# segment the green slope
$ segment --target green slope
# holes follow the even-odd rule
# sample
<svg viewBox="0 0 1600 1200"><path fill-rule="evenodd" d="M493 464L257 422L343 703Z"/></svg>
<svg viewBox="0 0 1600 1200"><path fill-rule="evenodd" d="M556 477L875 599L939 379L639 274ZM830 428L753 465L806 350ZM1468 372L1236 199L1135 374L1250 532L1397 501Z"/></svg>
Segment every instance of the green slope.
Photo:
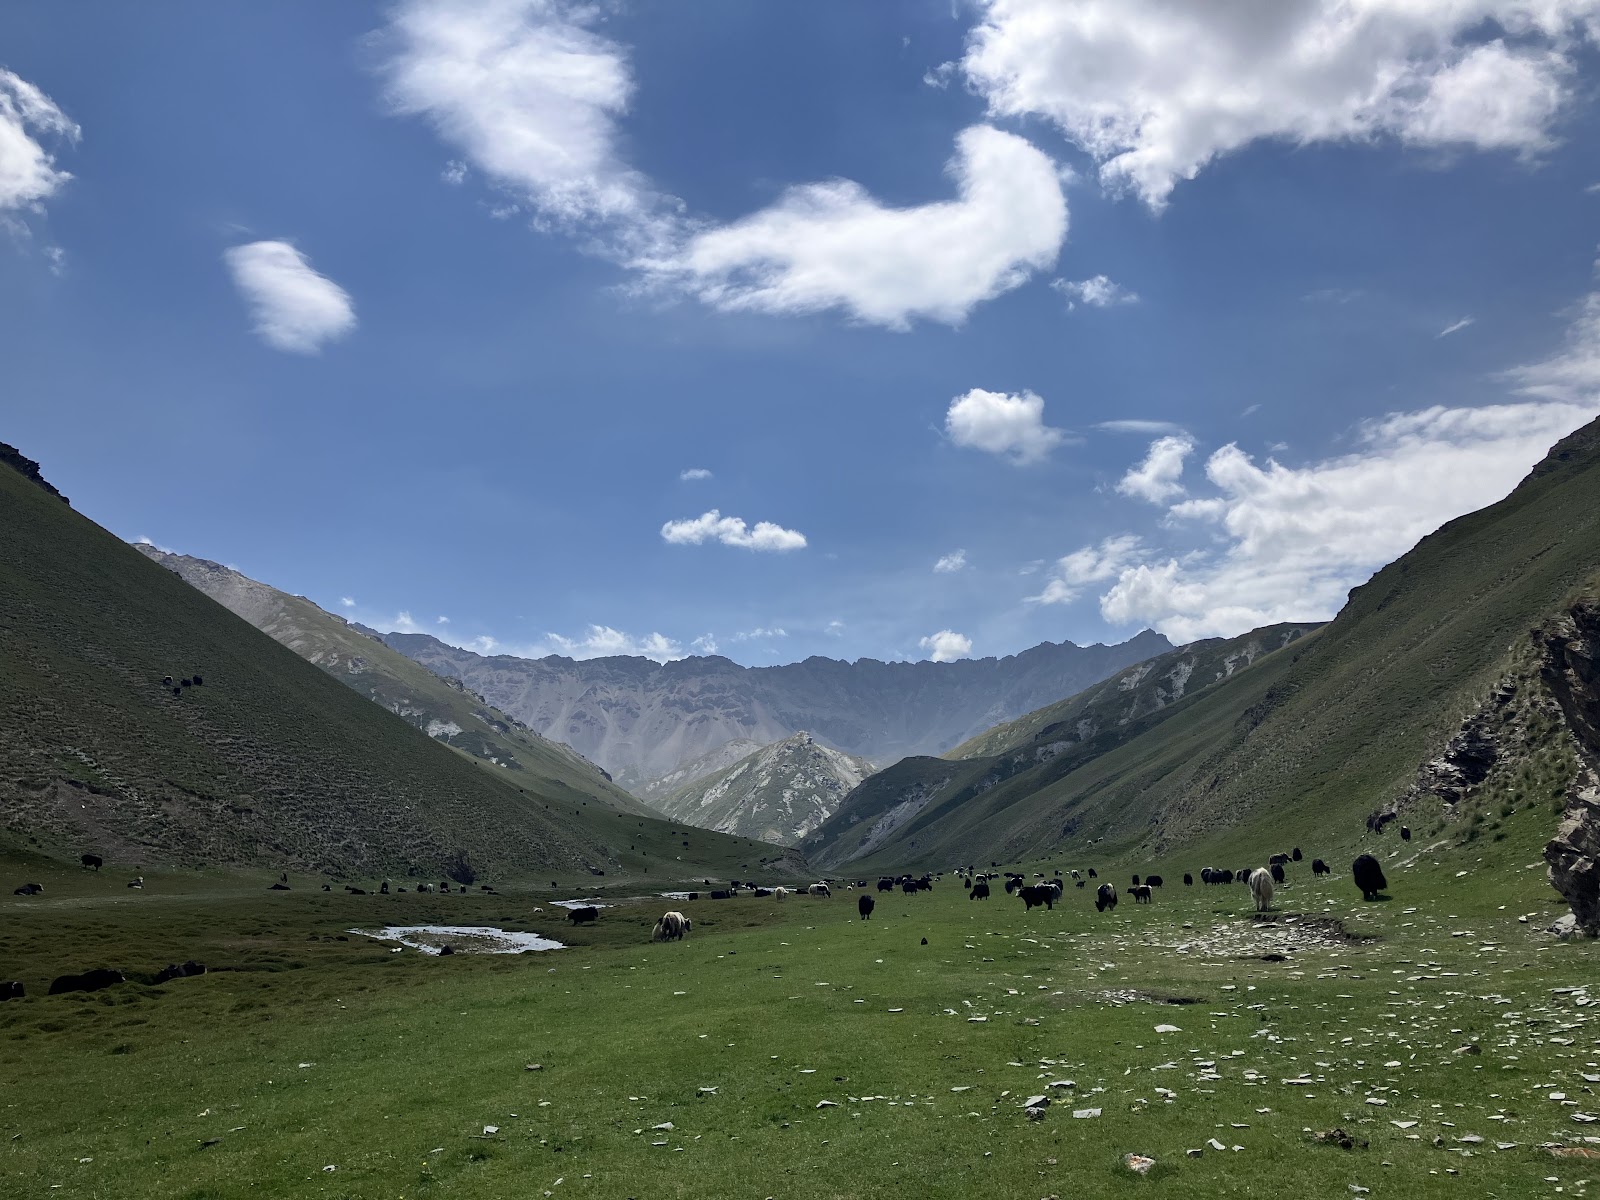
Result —
<svg viewBox="0 0 1600 1200"><path fill-rule="evenodd" d="M1511 495L1495 505L1451 522L1354 591L1335 621L1211 688L1140 720L1104 750L1063 766L1054 758L1009 775L984 769L1000 760L916 760L916 786L947 783L934 802L870 849L876 861L944 863L1015 858L1057 850L1159 854L1176 847L1200 848L1217 841L1275 849L1292 840L1360 836L1366 814L1405 797L1422 761L1433 757L1508 671L1525 668L1531 627L1552 616L1600 568L1600 421L1565 438ZM857 808L853 800L805 850L823 862L839 862L862 853L841 826ZM881 775L862 787L885 787Z"/></svg>
<svg viewBox="0 0 1600 1200"><path fill-rule="evenodd" d="M725 872L768 851L757 844L618 812L560 778L496 777L317 669L88 520L14 469L0 467L0 840L70 859L90 850L113 862L193 866L250 865L345 874L386 872L436 874L463 854L490 877L526 872L606 870L610 875ZM161 681L197 675L204 684L175 691Z"/></svg>
<svg viewBox="0 0 1600 1200"><path fill-rule="evenodd" d="M885 847L892 856L904 842L918 843L925 831L960 830L962 840L991 838L1018 786L1036 790L1134 738L1143 736L1206 692L1243 673L1320 627L1314 624L1280 624L1230 639L1206 639L1139 663L1082 692L991 729L938 758L908 758L865 780L804 846L821 863L847 861Z"/></svg>
<svg viewBox="0 0 1600 1200"><path fill-rule="evenodd" d="M661 815L618 787L602 771L568 747L545 739L455 682L443 678L304 597L290 595L215 562L137 544L135 548L302 657L416 727L521 787L531 780L555 781L619 811L653 817Z"/></svg>

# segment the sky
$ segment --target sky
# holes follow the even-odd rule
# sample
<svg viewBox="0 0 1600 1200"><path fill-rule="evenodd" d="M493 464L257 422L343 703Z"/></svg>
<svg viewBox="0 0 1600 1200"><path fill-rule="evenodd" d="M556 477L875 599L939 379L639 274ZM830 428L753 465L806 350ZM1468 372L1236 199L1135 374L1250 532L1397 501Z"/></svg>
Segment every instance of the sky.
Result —
<svg viewBox="0 0 1600 1200"><path fill-rule="evenodd" d="M501 654L721 654L752 666L810 657L947 660L1013 654L1042 641L1119 642L1149 626L1180 642L1335 614L1348 591L1446 520L1503 497L1557 439L1600 414L1600 0L653 0L410 0L381 4L15 0L0 9L0 430L89 516L119 536L217 560L349 618Z"/></svg>

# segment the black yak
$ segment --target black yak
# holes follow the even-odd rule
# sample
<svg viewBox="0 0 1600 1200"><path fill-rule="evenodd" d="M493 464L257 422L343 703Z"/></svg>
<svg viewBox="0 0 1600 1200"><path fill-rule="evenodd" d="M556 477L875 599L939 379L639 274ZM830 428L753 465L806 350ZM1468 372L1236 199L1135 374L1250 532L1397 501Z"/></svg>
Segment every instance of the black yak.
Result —
<svg viewBox="0 0 1600 1200"><path fill-rule="evenodd" d="M569 910L568 918L575 926L598 921L598 908L594 906L585 906Z"/></svg>
<svg viewBox="0 0 1600 1200"><path fill-rule="evenodd" d="M1331 874L1331 869L1321 858L1313 860L1312 869L1315 876L1319 876Z"/></svg>
<svg viewBox="0 0 1600 1200"><path fill-rule="evenodd" d="M1164 882L1162 876L1158 875L1147 875L1145 879L1145 885L1154 888L1158 888L1162 887Z"/></svg>
<svg viewBox="0 0 1600 1200"><path fill-rule="evenodd" d="M872 913L875 907L875 900L872 895L863 893L858 898L858 914L862 920L870 919Z"/></svg>
<svg viewBox="0 0 1600 1200"><path fill-rule="evenodd" d="M1025 911L1030 911L1033 907L1042 906L1052 910L1054 901L1060 897L1060 891L1052 884L1034 884L1021 887L1018 893L1025 903Z"/></svg>
<svg viewBox="0 0 1600 1200"><path fill-rule="evenodd" d="M1183 882L1185 886L1192 886L1193 882L1193 878L1191 874L1185 873L1183 877Z"/></svg>
<svg viewBox="0 0 1600 1200"><path fill-rule="evenodd" d="M99 968L77 975L63 975L53 980L48 990L49 995L80 991L84 992L97 991L124 982L126 977L119 971L103 968Z"/></svg>
<svg viewBox="0 0 1600 1200"><path fill-rule="evenodd" d="M1274 883L1281 884L1285 883L1285 875L1284 866L1280 863L1272 863L1270 869L1270 873Z"/></svg>
<svg viewBox="0 0 1600 1200"><path fill-rule="evenodd" d="M990 898L990 889L988 883L984 881L981 881L974 885L969 895L969 900L980 900Z"/></svg>
<svg viewBox="0 0 1600 1200"><path fill-rule="evenodd" d="M1365 900L1372 900L1388 886L1379 861L1370 854L1362 854L1353 861L1351 870L1353 879Z"/></svg>
<svg viewBox="0 0 1600 1200"><path fill-rule="evenodd" d="M1408 826L1402 825L1400 831L1401 840L1409 841L1411 838L1411 831Z"/></svg>
<svg viewBox="0 0 1600 1200"><path fill-rule="evenodd" d="M1099 885L1096 897L1095 904L1097 911L1103 912L1108 908L1114 909L1118 902L1118 896L1114 887L1108 883Z"/></svg>
<svg viewBox="0 0 1600 1200"><path fill-rule="evenodd" d="M103 863L102 857L87 853L81 856L80 861L84 868L99 871Z"/></svg>
<svg viewBox="0 0 1600 1200"><path fill-rule="evenodd" d="M1300 848L1297 846L1293 848L1291 856L1292 861L1298 862L1302 861L1302 853Z"/></svg>

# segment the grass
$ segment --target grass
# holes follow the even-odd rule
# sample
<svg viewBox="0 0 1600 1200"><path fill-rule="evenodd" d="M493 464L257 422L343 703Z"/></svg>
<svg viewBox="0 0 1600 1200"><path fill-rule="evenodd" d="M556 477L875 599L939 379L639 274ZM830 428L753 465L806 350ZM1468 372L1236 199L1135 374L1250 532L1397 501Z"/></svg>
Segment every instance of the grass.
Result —
<svg viewBox="0 0 1600 1200"><path fill-rule="evenodd" d="M1550 818L1537 808L1505 816L1503 842L1379 843L1391 884L1388 902L1362 904L1344 874L1319 882L1295 865L1272 927L1257 926L1242 887L1181 887L1189 857L1138 864L1167 878L1155 903L1101 915L1072 887L1058 908L1029 914L1007 897L972 903L949 876L927 895L884 894L870 923L856 920L854 898L672 902L651 898L605 910L598 926L570 930L548 900L580 893L581 876L491 896L352 896L309 889L269 895L264 874L153 875L139 894L114 877L60 871L39 900L0 898L0 974L24 978L30 998L0 1005L0 1136L8 1194L139 1197L841 1197L1219 1195L1344 1194L1351 1184L1406 1197L1543 1194L1556 1184L1579 1196L1597 1169L1580 1159L1556 1160L1540 1143L1584 1144L1571 1112L1600 1108L1585 1074L1600 1074L1600 1043L1587 1009L1552 991L1594 979L1597 949L1539 933L1561 910L1536 863ZM355 937L348 928L432 919L533 929L570 941L572 949L537 955L428 957ZM158 988L134 982L92 995L42 996L51 975L102 963L144 973L193 955L213 972ZM669 906L690 911L697 928L685 943L650 945L649 926ZM1285 936L1335 920L1357 940L1320 940L1263 962ZM1020 1100L1066 1078L1041 1122L1026 1120ZM1348 1152L1312 1139L1337 1127L1371 1144ZM1126 1152L1150 1154L1158 1165L1142 1180L1119 1166ZM7 859L3 877L20 879L45 864ZM1129 863L1101 862L1101 875L1125 884Z"/></svg>

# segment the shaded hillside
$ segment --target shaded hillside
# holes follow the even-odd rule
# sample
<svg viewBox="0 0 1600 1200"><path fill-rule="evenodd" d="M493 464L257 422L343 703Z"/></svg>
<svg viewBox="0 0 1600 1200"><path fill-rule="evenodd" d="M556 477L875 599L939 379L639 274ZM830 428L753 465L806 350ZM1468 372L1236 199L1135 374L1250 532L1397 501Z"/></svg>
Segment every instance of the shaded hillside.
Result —
<svg viewBox="0 0 1600 1200"><path fill-rule="evenodd" d="M760 856L760 846L617 812L559 779L500 779L314 667L80 515L14 469L0 466L0 839L69 859L91 849L113 862L198 866L244 864L336 873L441 872L464 856L481 872L498 875L547 867L625 872L728 864Z"/></svg>
<svg viewBox="0 0 1600 1200"><path fill-rule="evenodd" d="M1113 748L1155 729L1175 710L1320 627L1315 624L1281 624L1233 638L1201 640L1136 665L1076 695L989 730L939 758L916 757L903 760L868 779L840 805L834 817L803 845L820 863L835 863L868 854L945 821L986 823L993 815L987 794L1008 795L999 785L1025 775L1028 788L1040 788Z"/></svg>
<svg viewBox="0 0 1600 1200"><path fill-rule="evenodd" d="M638 794L652 804L694 783L729 767L763 747L757 742L740 738L723 744L711 752L680 766L667 774L641 786Z"/></svg>
<svg viewBox="0 0 1600 1200"><path fill-rule="evenodd" d="M1565 438L1511 495L1499 503L1451 522L1357 589L1334 621L1207 690L1136 721L1128 736L1069 767L1052 758L971 791L961 803L931 803L871 849L886 861L948 862L1001 858L1102 842L1150 853L1254 828L1265 846L1299 834L1361 833L1366 815L1410 794L1421 764L1436 758L1528 649L1530 628L1553 615L1600 564L1600 425L1599 421ZM858 852L839 834L840 813L807 849L833 861Z"/></svg>
<svg viewBox="0 0 1600 1200"><path fill-rule="evenodd" d="M263 632L433 738L467 754L521 786L529 780L555 781L618 810L648 816L660 816L617 786L571 748L544 739L467 690L459 681L446 680L384 644L381 638L361 630L302 597L289 595L213 561L175 554L142 544L134 547Z"/></svg>
<svg viewBox="0 0 1600 1200"><path fill-rule="evenodd" d="M669 818L721 832L792 846L822 824L837 808L846 795L873 771L870 762L823 745L804 731L773 745L760 748L727 768L692 782L656 802Z"/></svg>
<svg viewBox="0 0 1600 1200"><path fill-rule="evenodd" d="M851 663L817 657L784 666L746 668L721 657L697 657L661 664L637 656L575 660L557 656L534 660L506 656L484 657L421 634L387 634L384 641L441 675L453 676L545 737L566 743L611 773L620 784L636 791L738 738L766 745L805 729L845 752L885 763L910 754L940 753L992 726L1079 691L1125 667L1172 648L1162 636L1148 631L1116 647L1045 643L1015 656L943 663L864 660Z"/></svg>

